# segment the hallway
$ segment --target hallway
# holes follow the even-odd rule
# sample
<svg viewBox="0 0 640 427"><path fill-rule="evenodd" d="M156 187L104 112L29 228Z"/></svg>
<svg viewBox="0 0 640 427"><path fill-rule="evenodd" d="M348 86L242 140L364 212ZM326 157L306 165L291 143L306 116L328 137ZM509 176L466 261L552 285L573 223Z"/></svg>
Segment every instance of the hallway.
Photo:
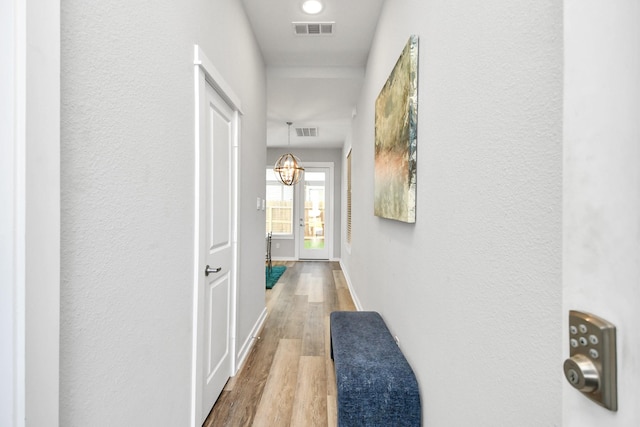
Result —
<svg viewBox="0 0 640 427"><path fill-rule="evenodd" d="M204 424L205 427L225 426L334 426L336 418L335 405L335 381L332 362L330 358L329 313L338 310L356 310L338 262L288 262L279 264L287 265L287 269L274 288L266 292L268 314L258 339L237 376L230 379Z"/></svg>
<svg viewBox="0 0 640 427"><path fill-rule="evenodd" d="M336 264L304 263L294 265L269 297L269 319L264 286L266 200L265 169L289 151L305 162L335 162L336 178L332 260L338 260L358 308L380 312L417 376L422 398L424 426L611 427L640 426L640 362L640 336L632 326L640 323L640 125L640 1L584 2L578 0L509 2L377 0L355 4L333 0L313 20L332 29L332 34L303 36L295 31L307 21L299 0L198 0L145 2L9 0L0 13L2 141L0 145L0 376L14 381L0 381L0 426L201 427L214 401L202 407L201 283L208 269L200 261L201 224L202 144L207 130L200 118L200 82L213 81L239 109L233 133L243 139L228 150L236 167L232 239L233 294L228 292L231 367L246 365L223 394L208 425L248 425L277 417L281 425L294 424L291 418L332 419L332 385L327 368L326 312L339 303L339 287L318 289L314 281L331 281ZM407 41L418 35L416 223L408 224L375 216L375 145L377 100ZM619 409L609 412L582 395L563 376L563 363L572 350L567 319L570 309L594 313L616 325ZM296 216L289 237L281 239L277 259L297 259L293 235L300 225ZM305 379L319 375L315 405L304 404ZM300 129L315 129L316 137L289 136L287 120ZM355 54L342 39L349 33L360 41ZM342 162L318 157L329 149Z"/></svg>

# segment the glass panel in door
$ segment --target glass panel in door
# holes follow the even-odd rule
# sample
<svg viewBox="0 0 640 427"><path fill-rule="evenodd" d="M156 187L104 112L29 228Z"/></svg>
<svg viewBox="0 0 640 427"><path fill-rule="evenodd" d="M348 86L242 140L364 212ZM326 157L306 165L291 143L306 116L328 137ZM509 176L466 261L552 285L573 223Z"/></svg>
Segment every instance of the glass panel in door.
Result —
<svg viewBox="0 0 640 427"><path fill-rule="evenodd" d="M300 227L299 238L299 255L301 259L329 259L329 237L328 228L330 228L328 210L328 168L306 168L304 175L304 180L300 186L301 193L299 199L301 202L298 212L300 213L299 223Z"/></svg>

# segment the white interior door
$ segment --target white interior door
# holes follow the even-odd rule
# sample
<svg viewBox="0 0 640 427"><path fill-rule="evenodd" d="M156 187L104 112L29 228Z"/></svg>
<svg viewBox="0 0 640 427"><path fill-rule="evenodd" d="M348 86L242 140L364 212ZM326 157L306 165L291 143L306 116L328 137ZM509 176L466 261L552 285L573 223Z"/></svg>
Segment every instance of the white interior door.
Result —
<svg viewBox="0 0 640 427"><path fill-rule="evenodd" d="M313 167L305 166L304 178L298 185L298 224L299 228L298 237L299 259L329 259L331 240L331 201L330 196L331 182L330 167Z"/></svg>
<svg viewBox="0 0 640 427"><path fill-rule="evenodd" d="M203 134L200 149L200 247L199 314L198 363L201 379L201 398L200 425L207 416L231 374L232 353L231 348L232 312L232 295L234 275L234 245L233 240L235 212L233 208L234 180L234 153L237 115L210 85L206 83L206 107L201 110L201 122L200 130Z"/></svg>

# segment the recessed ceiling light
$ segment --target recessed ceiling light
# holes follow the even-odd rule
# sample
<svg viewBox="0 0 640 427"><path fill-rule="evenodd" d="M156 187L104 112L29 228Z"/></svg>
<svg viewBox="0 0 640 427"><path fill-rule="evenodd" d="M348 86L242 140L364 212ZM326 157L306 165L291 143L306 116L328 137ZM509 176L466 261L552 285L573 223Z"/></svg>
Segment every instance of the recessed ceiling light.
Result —
<svg viewBox="0 0 640 427"><path fill-rule="evenodd" d="M302 8L305 13L313 15L317 14L321 12L323 8L323 4L318 0L307 0L302 4Z"/></svg>

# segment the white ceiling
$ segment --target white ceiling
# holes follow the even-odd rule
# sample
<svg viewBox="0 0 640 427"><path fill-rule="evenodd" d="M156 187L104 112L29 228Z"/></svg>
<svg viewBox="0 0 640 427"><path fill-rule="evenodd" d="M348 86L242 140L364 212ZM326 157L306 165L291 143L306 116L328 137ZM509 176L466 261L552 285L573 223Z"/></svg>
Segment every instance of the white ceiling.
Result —
<svg viewBox="0 0 640 427"><path fill-rule="evenodd" d="M267 66L267 147L280 147L288 145L287 121L293 122L291 134L291 146L311 148L328 147L342 147L351 122L364 77L364 69L382 5L385 0L323 0L324 10L317 15L307 15L301 10L302 0L242 0ZM303 36L295 34L292 22L335 22L333 35L313 35ZM294 127L318 127L318 137L296 137Z"/></svg>

